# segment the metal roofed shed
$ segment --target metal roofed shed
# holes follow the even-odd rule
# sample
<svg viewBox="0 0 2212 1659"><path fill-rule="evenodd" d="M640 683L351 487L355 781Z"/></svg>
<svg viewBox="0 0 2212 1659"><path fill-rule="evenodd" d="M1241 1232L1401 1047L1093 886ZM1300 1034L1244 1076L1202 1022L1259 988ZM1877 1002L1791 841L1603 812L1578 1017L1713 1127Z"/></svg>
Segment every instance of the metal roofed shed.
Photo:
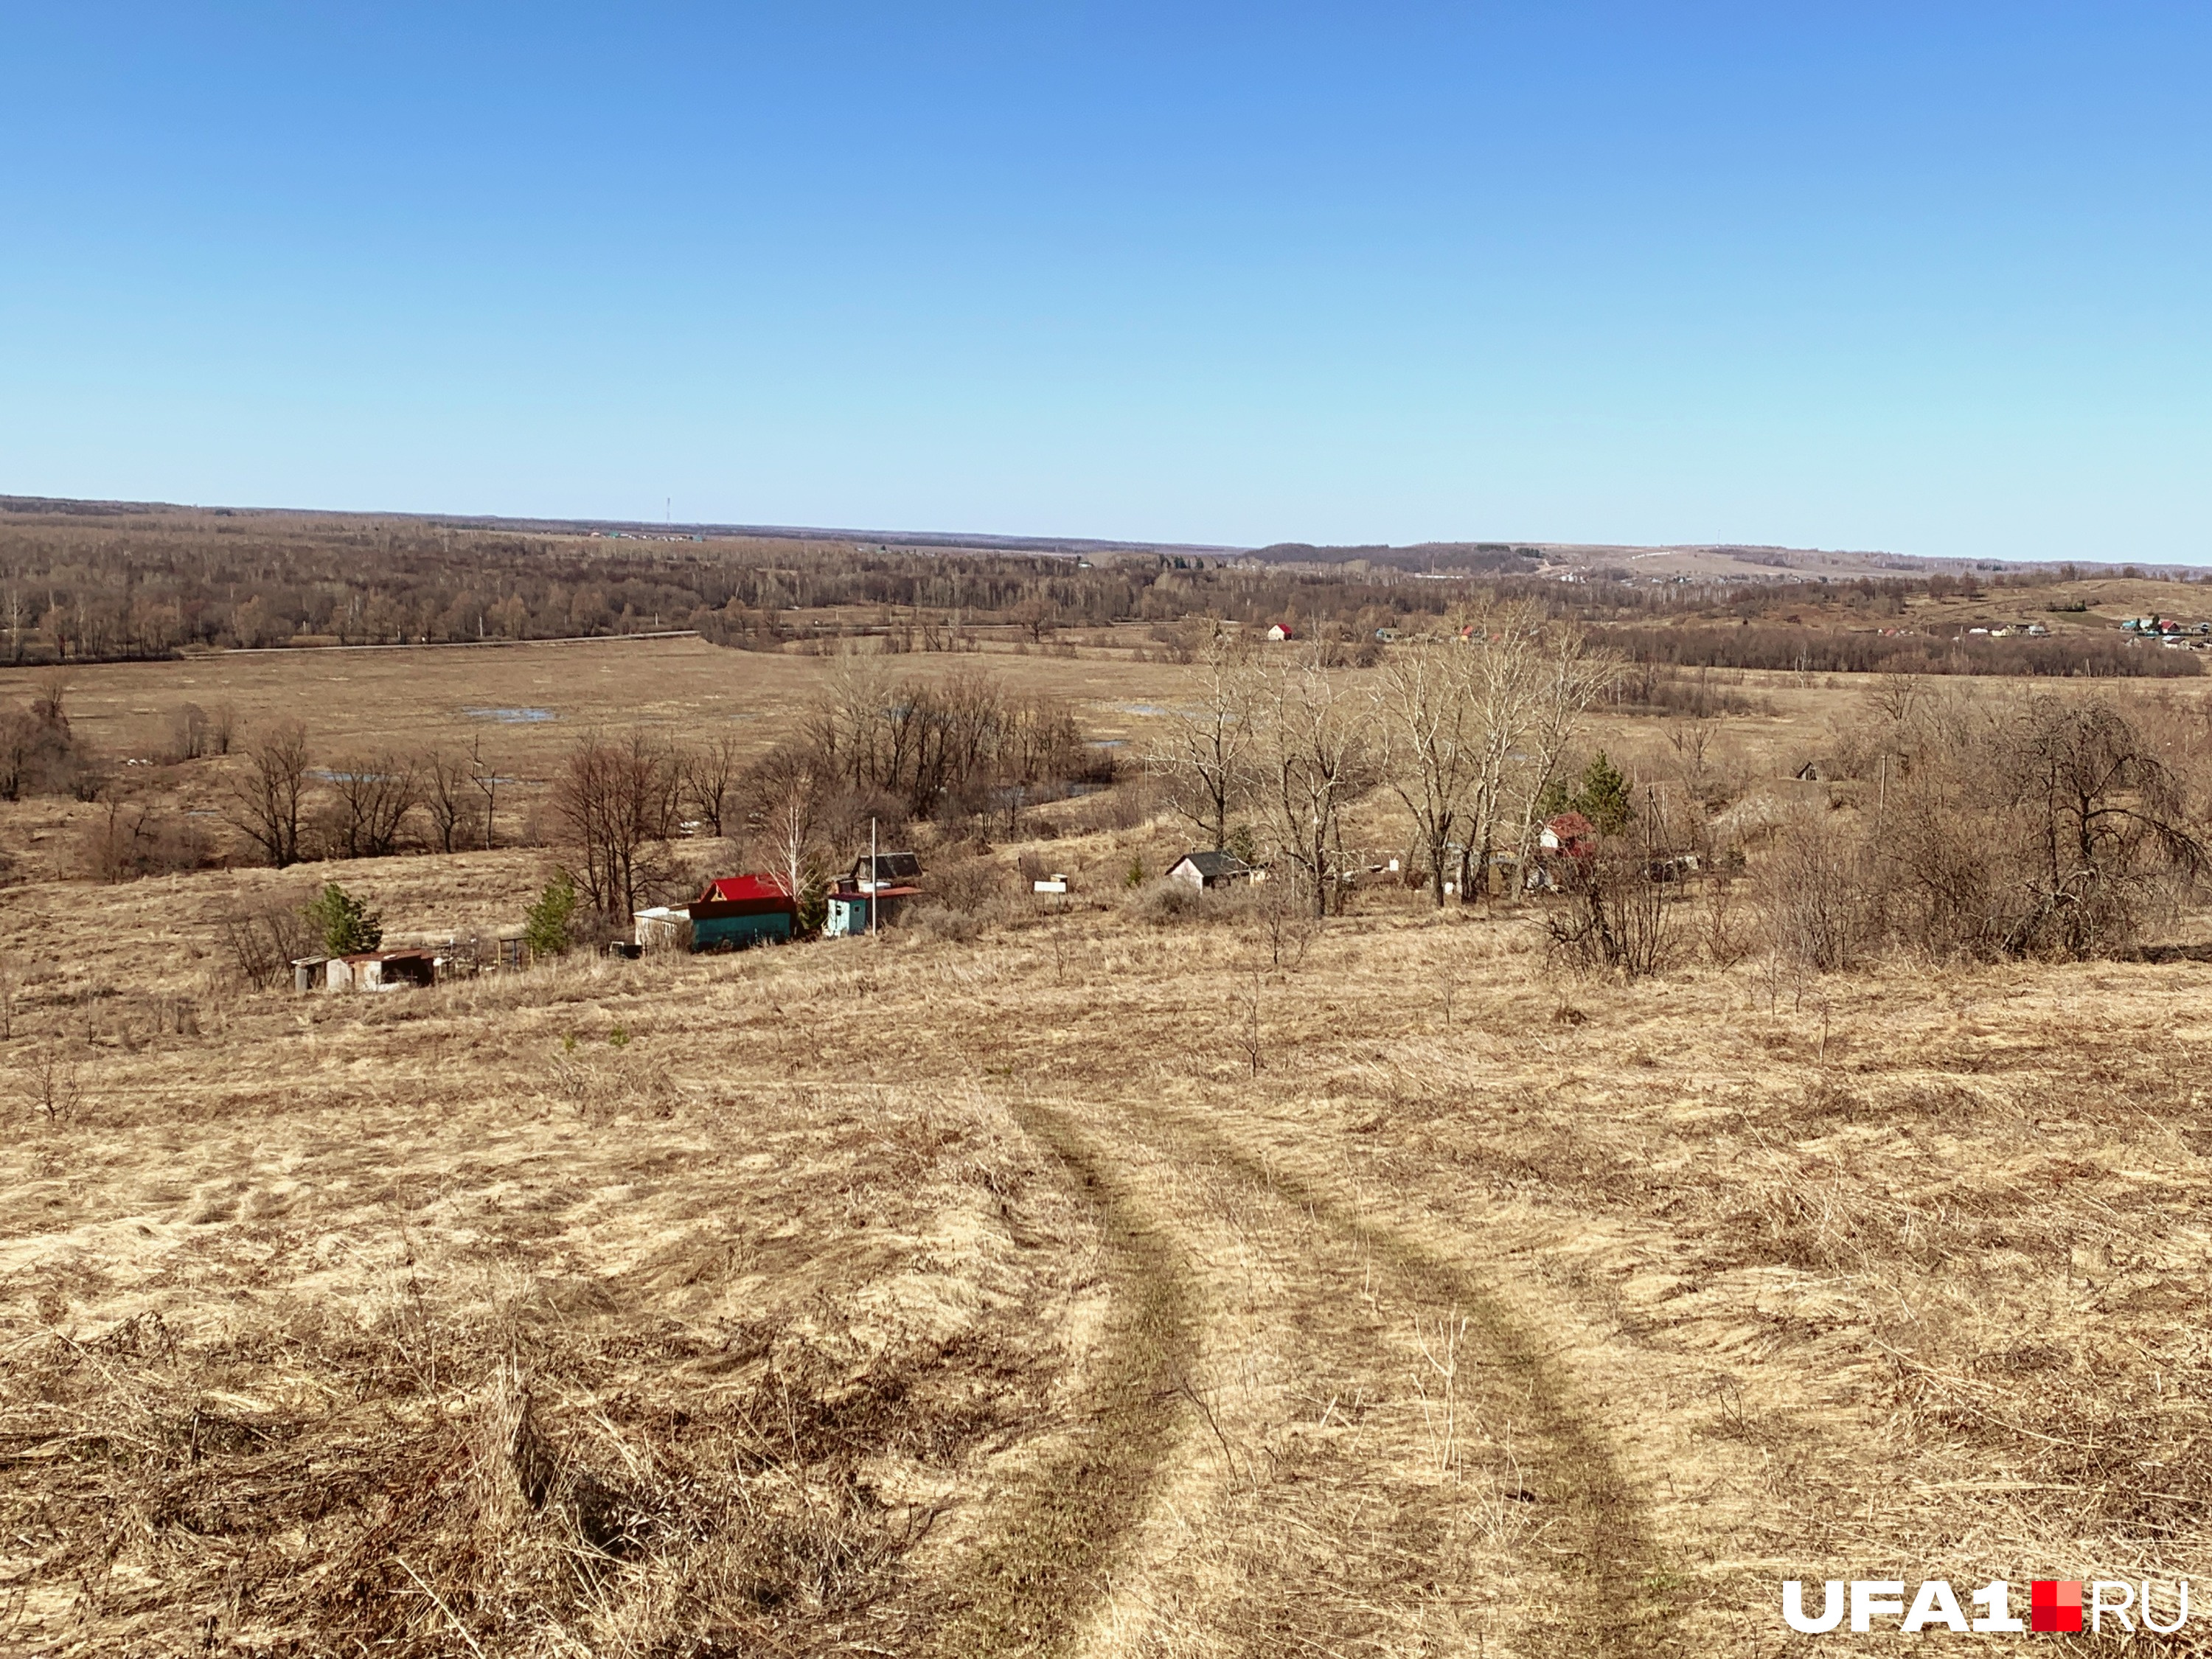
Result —
<svg viewBox="0 0 2212 1659"><path fill-rule="evenodd" d="M1255 874L1253 868L1235 854L1224 850L1188 853L1167 871L1166 879L1200 890L1252 881Z"/></svg>
<svg viewBox="0 0 2212 1659"><path fill-rule="evenodd" d="M385 991L405 985L428 987L435 983L441 959L429 949L413 948L356 953L328 958L324 962L326 990ZM295 985L301 969L295 963Z"/></svg>
<svg viewBox="0 0 2212 1659"><path fill-rule="evenodd" d="M796 934L797 903L781 882L772 876L748 874L714 879L686 908L691 927L691 950L696 952L740 949L759 943L787 941Z"/></svg>
<svg viewBox="0 0 2212 1659"><path fill-rule="evenodd" d="M692 936L690 918L687 907L655 906L633 912L635 945L640 951L690 949Z"/></svg>

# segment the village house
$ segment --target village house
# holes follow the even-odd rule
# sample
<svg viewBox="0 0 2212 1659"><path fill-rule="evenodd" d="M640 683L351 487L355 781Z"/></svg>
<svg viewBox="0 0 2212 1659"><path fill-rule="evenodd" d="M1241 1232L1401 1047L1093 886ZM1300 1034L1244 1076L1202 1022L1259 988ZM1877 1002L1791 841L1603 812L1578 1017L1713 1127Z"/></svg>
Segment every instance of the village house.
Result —
<svg viewBox="0 0 2212 1659"><path fill-rule="evenodd" d="M1185 855L1169 869L1165 878L1198 890L1251 882L1256 872L1236 854L1223 850L1194 852Z"/></svg>
<svg viewBox="0 0 2212 1659"><path fill-rule="evenodd" d="M823 933L826 938L853 938L893 926L904 908L922 892L916 884L922 872L918 856L910 851L861 854L827 895Z"/></svg>
<svg viewBox="0 0 2212 1659"><path fill-rule="evenodd" d="M773 876L747 874L710 880L701 895L683 908L691 927L691 951L697 952L740 949L764 941L788 941L797 931L797 905L781 881Z"/></svg>
<svg viewBox="0 0 2212 1659"><path fill-rule="evenodd" d="M1291 641L1294 637L1294 630L1289 623L1278 623L1269 626L1265 636L1269 641L1279 643Z"/></svg>
<svg viewBox="0 0 2212 1659"><path fill-rule="evenodd" d="M1539 836L1541 851L1571 858L1584 858L1595 854L1598 834L1589 818L1579 811L1569 811L1553 817L1544 826Z"/></svg>

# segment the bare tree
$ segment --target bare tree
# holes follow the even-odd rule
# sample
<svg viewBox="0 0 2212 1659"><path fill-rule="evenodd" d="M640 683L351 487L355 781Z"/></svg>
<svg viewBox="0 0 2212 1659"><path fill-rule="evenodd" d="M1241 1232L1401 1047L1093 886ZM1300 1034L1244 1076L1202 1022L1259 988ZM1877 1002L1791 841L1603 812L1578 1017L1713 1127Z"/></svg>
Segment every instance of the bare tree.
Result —
<svg viewBox="0 0 2212 1659"><path fill-rule="evenodd" d="M231 778L226 818L250 839L271 866L283 868L300 860L302 815L310 755L306 731L298 722L280 722L265 729L246 745L246 769Z"/></svg>
<svg viewBox="0 0 2212 1659"><path fill-rule="evenodd" d="M418 767L419 796L441 852L453 853L471 838L478 791L472 760L442 750L432 750Z"/></svg>
<svg viewBox="0 0 2212 1659"><path fill-rule="evenodd" d="M177 761L187 763L214 752L208 731L209 717L198 705L186 702L173 717L170 754Z"/></svg>
<svg viewBox="0 0 2212 1659"><path fill-rule="evenodd" d="M68 724L65 706L73 683L66 670L56 666L40 676L38 693L30 706L33 719L68 732Z"/></svg>
<svg viewBox="0 0 2212 1659"><path fill-rule="evenodd" d="M2112 705L2043 696L2029 700L2019 714L1999 787L2021 822L2025 899L2003 939L2006 950L2086 957L2134 934L2142 894L2158 873L2172 870L2194 878L2212 860L2204 843L2189 823L2178 782L2136 726Z"/></svg>
<svg viewBox="0 0 2212 1659"><path fill-rule="evenodd" d="M483 849L491 850L495 843L495 808L498 787L501 781L498 775L495 763L483 756L481 734L472 738L468 767L471 781L483 799Z"/></svg>
<svg viewBox="0 0 2212 1659"><path fill-rule="evenodd" d="M1433 904L1443 908L1448 852L1466 829L1465 821L1492 752L1481 717L1486 711L1478 668L1484 658L1463 644L1431 639L1395 646L1382 659L1373 691L1385 750L1385 780L1412 817L1425 854Z"/></svg>
<svg viewBox="0 0 2212 1659"><path fill-rule="evenodd" d="M665 841L674 829L676 787L671 758L643 733L635 732L619 742L589 738L572 751L551 792L552 810L580 857L575 873L591 905L602 915L635 910L642 892L663 878L664 872L650 854L653 847Z"/></svg>
<svg viewBox="0 0 2212 1659"><path fill-rule="evenodd" d="M1333 859L1342 810L1372 787L1376 779L1371 701L1342 686L1316 654L1306 652L1257 659L1255 701L1261 720L1257 757L1262 809L1279 853L1310 893L1316 917L1327 915L1336 871Z"/></svg>
<svg viewBox="0 0 2212 1659"><path fill-rule="evenodd" d="M1232 635L1218 627L1200 653L1197 701L1170 710L1146 757L1147 769L1166 781L1166 799L1217 850L1227 847L1231 814L1247 799L1253 787L1250 652Z"/></svg>
<svg viewBox="0 0 2212 1659"><path fill-rule="evenodd" d="M743 771L742 745L735 732L725 728L682 751L679 760L683 805L717 839L726 835L726 819L734 812L734 799Z"/></svg>
<svg viewBox="0 0 2212 1659"><path fill-rule="evenodd" d="M801 756L788 754L772 757L772 763L756 771L755 804L747 821L764 858L795 903L800 902L822 876L823 801L820 783L811 764Z"/></svg>
<svg viewBox="0 0 2212 1659"><path fill-rule="evenodd" d="M1462 892L1480 870L1484 881L1500 842L1510 836L1514 855L1524 866L1534 847L1544 787L1558 770L1577 721L1614 671L1610 659L1591 649L1581 629L1547 619L1534 605L1516 605L1475 611L1462 622L1459 635L1470 656L1468 670L1480 739L1468 799L1467 832L1462 838Z"/></svg>
<svg viewBox="0 0 2212 1659"><path fill-rule="evenodd" d="M2178 764L2187 760L2143 722L2102 699L2045 695L2013 698L1949 687L1928 692L1877 732L1881 751L1896 758L1881 817L1860 833L1862 905L1881 909L1868 923L1932 956L2035 955L2084 957L2133 942L2154 902L2186 897L2212 860Z"/></svg>
<svg viewBox="0 0 2212 1659"><path fill-rule="evenodd" d="M315 951L319 940L302 908L298 894L267 896L260 902L234 909L222 917L220 925L223 945L241 981L258 988L274 988L284 983L291 962Z"/></svg>
<svg viewBox="0 0 2212 1659"><path fill-rule="evenodd" d="M1670 858L1674 836L1656 805L1623 834L1606 837L1583 854L1560 860L1558 882L1565 902L1547 918L1554 949L1566 960L1584 969L1612 970L1630 981L1658 973L1671 964L1679 945L1679 867Z"/></svg>
<svg viewBox="0 0 2212 1659"><path fill-rule="evenodd" d="M413 758L387 751L345 760L325 775L331 788L331 831L336 846L347 858L387 857L395 850L407 813L417 804L418 773Z"/></svg>

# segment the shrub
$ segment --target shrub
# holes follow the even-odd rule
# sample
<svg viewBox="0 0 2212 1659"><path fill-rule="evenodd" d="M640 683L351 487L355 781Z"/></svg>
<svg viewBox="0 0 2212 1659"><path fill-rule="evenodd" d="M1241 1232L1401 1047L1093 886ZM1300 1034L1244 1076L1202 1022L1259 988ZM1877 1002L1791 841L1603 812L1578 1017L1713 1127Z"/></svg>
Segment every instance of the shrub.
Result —
<svg viewBox="0 0 2212 1659"><path fill-rule="evenodd" d="M918 933L948 942L966 943L975 938L981 930L981 921L973 914L932 903L911 910L902 919L902 926Z"/></svg>
<svg viewBox="0 0 2212 1659"><path fill-rule="evenodd" d="M1585 969L1611 969L1631 980L1661 972L1675 957L1676 909L1664 870L1645 844L1610 842L1593 857L1564 860L1560 883L1567 902L1547 922L1554 948L1568 961Z"/></svg>
<svg viewBox="0 0 2212 1659"><path fill-rule="evenodd" d="M1128 911L1136 920L1152 925L1170 925L1199 919L1218 909L1225 911L1228 907L1211 905L1206 894L1183 883L1163 878L1134 888L1127 902Z"/></svg>
<svg viewBox="0 0 2212 1659"><path fill-rule="evenodd" d="M1881 930L1864 840L1834 813L1815 809L1786 826L1757 873L1770 944L1779 957L1824 973L1849 967L1879 938Z"/></svg>
<svg viewBox="0 0 2212 1659"><path fill-rule="evenodd" d="M206 836L189 819L136 802L110 799L104 817L92 822L82 831L78 850L82 872L90 879L112 884L152 875L199 869L214 861L214 854Z"/></svg>
<svg viewBox="0 0 2212 1659"><path fill-rule="evenodd" d="M259 904L233 910L221 923L222 945L240 980L257 988L270 988L284 982L292 961L313 951L317 938L303 907L285 898L271 898Z"/></svg>

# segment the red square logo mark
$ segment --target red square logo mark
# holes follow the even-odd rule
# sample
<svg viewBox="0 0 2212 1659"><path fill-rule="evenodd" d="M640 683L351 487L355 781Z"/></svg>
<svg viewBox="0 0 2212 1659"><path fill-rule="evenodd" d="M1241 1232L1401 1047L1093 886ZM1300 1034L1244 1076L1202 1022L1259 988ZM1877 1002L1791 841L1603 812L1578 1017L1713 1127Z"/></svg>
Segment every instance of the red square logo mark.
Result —
<svg viewBox="0 0 2212 1659"><path fill-rule="evenodd" d="M2080 1581L2033 1580L2031 1585L2029 1629L2035 1632L2077 1632L2083 1631L2083 1583Z"/></svg>

